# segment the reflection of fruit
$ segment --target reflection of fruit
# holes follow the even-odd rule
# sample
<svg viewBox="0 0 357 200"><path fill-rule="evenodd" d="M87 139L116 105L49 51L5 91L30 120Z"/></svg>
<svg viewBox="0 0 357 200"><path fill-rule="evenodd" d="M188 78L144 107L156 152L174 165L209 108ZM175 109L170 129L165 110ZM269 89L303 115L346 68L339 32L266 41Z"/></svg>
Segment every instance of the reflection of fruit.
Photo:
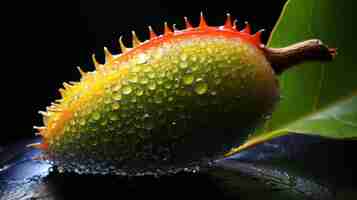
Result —
<svg viewBox="0 0 357 200"><path fill-rule="evenodd" d="M102 163L94 171L108 170L108 166L115 168L146 169L156 169L157 167L186 164L190 161L196 161L206 157L212 157L225 150L235 143L247 133L245 129L253 127L272 111L273 106L279 97L278 84L274 71L267 59L260 41L260 31L251 36L249 24L242 31L238 31L232 26L229 14L225 25L220 27L208 27L202 15L199 27L193 29L186 19L186 30L174 30L173 33L165 23L165 33L157 37L150 27L150 40L142 43L138 39L133 31L133 49L126 48L120 38L119 42L123 53L119 55L113 55L105 48L105 64L99 64L94 60L96 71L86 73L79 69L82 76L81 81L64 85L64 89L60 89L62 99L48 107L46 112L41 112L44 116L44 127L37 127L44 143L33 145L45 150L50 158L69 168L83 166L87 169L95 163Z"/></svg>

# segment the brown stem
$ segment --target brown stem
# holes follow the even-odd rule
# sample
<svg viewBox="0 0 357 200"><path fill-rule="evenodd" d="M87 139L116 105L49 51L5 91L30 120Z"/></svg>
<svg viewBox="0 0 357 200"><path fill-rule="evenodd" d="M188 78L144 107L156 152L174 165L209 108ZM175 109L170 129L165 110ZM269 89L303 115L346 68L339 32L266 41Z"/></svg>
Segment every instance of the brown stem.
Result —
<svg viewBox="0 0 357 200"><path fill-rule="evenodd" d="M284 48L272 48L262 47L262 51L263 50L267 58L270 62L276 74L280 74L287 69L293 66L301 63L307 61L330 61L337 55L336 49L332 48L329 48L325 45L318 39L312 39L308 40L294 44Z"/></svg>

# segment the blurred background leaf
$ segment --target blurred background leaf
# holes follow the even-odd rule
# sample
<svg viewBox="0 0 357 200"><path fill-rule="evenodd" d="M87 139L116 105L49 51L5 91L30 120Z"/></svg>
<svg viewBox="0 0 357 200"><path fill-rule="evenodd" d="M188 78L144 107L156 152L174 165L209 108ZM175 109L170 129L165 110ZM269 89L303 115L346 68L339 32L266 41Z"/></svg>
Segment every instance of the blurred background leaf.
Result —
<svg viewBox="0 0 357 200"><path fill-rule="evenodd" d="M241 146L233 150L230 154L240 151L248 147L267 140L287 134L290 132L312 135L317 135L325 137L342 139L349 138L357 138L357 70L355 53L357 29L354 25L354 9L357 5L356 1L349 0L345 1L327 0L323 1L313 0L289 0L286 4L279 20L271 36L268 46L273 47L284 47L297 42L313 38L321 39L325 44L338 49L338 55L334 61L327 63L310 62L290 69L280 76L280 82L282 98L271 118L263 127L259 129Z"/></svg>

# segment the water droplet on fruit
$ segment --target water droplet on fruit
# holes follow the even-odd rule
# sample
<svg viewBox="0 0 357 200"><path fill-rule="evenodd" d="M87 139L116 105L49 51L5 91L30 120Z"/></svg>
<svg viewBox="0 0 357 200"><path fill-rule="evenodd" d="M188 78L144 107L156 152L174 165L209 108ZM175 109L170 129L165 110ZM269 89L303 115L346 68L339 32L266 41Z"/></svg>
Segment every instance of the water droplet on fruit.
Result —
<svg viewBox="0 0 357 200"><path fill-rule="evenodd" d="M194 79L194 76L191 74L187 74L183 76L183 82L185 85L189 85L193 83Z"/></svg>
<svg viewBox="0 0 357 200"><path fill-rule="evenodd" d="M109 118L111 121L115 121L118 120L118 117L116 113L112 112L109 114Z"/></svg>
<svg viewBox="0 0 357 200"><path fill-rule="evenodd" d="M147 78L143 77L142 77L140 81L141 84L147 84L149 80Z"/></svg>
<svg viewBox="0 0 357 200"><path fill-rule="evenodd" d="M137 57L136 61L138 65L139 64L143 64L147 62L148 58L148 56L144 53L140 53Z"/></svg>
<svg viewBox="0 0 357 200"><path fill-rule="evenodd" d="M120 93L116 93L118 94L114 94L114 97L113 95L114 100L119 101L120 101L122 97Z"/></svg>
<svg viewBox="0 0 357 200"><path fill-rule="evenodd" d="M131 74L130 76L129 74L128 80L131 82L136 83L138 80L138 76L135 74Z"/></svg>
<svg viewBox="0 0 357 200"><path fill-rule="evenodd" d="M118 110L120 108L120 104L116 102L115 101L112 105L113 110Z"/></svg>
<svg viewBox="0 0 357 200"><path fill-rule="evenodd" d="M182 61L186 61L187 59L187 55L185 54L181 54L180 58Z"/></svg>
<svg viewBox="0 0 357 200"><path fill-rule="evenodd" d="M180 68L185 69L188 67L188 63L186 62L182 62L179 64Z"/></svg>
<svg viewBox="0 0 357 200"><path fill-rule="evenodd" d="M131 93L132 92L132 88L129 86L125 86L122 91L123 93L123 94L127 95Z"/></svg>
<svg viewBox="0 0 357 200"><path fill-rule="evenodd" d="M208 87L207 83L206 83L202 81L203 82L198 82L196 85L194 91L195 89L195 91L198 95L202 95L206 93L208 89Z"/></svg>
<svg viewBox="0 0 357 200"><path fill-rule="evenodd" d="M138 89L136 92L137 97L138 96L142 96L144 92L142 89Z"/></svg>
<svg viewBox="0 0 357 200"><path fill-rule="evenodd" d="M98 112L94 112L92 118L95 120L99 120L100 118L100 113Z"/></svg>
<svg viewBox="0 0 357 200"><path fill-rule="evenodd" d="M79 123L82 127L83 126L86 124L86 120L82 118L83 119L80 119Z"/></svg>
<svg viewBox="0 0 357 200"><path fill-rule="evenodd" d="M156 88L156 86L155 82L150 82L148 85L148 89L153 90L157 89Z"/></svg>

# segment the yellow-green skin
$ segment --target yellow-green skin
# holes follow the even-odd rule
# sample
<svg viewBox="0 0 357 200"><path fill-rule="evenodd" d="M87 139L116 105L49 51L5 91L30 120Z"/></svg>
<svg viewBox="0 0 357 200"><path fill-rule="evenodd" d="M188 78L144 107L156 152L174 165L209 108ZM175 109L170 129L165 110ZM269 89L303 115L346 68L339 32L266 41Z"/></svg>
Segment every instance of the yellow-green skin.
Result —
<svg viewBox="0 0 357 200"><path fill-rule="evenodd" d="M125 61L104 65L102 70L87 74L65 94L61 103L63 108L69 107L81 98L81 104L72 105L71 116L63 122L61 133L47 137L48 153L53 160L67 169L85 172L101 172L116 168L128 173L151 171L158 169L164 170L209 158L229 149L246 137L247 129L253 127L266 115L270 113L279 96L278 84L271 66L261 51L256 45L238 38L232 38L223 36L213 36L187 37L167 40L159 45L147 48ZM122 76L115 75L122 72ZM100 91L97 95L94 91Z"/></svg>

